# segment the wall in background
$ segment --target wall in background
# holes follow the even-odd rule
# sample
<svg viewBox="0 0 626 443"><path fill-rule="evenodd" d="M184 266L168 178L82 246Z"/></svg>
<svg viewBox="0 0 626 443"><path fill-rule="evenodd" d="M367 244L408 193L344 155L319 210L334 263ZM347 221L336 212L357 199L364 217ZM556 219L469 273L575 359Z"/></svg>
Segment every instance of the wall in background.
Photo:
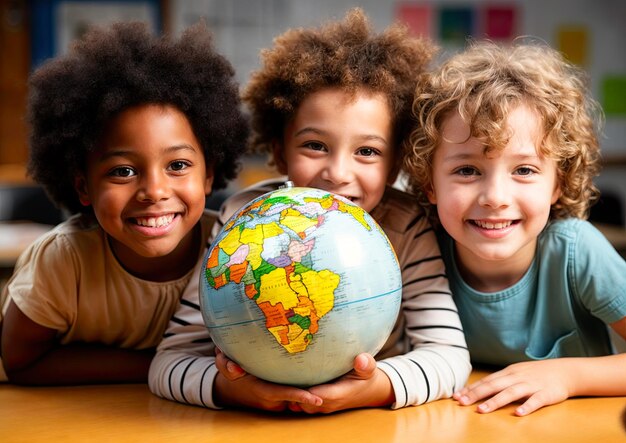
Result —
<svg viewBox="0 0 626 443"><path fill-rule="evenodd" d="M264 48L271 46L273 38L290 27L313 26L331 18L341 18L350 7L360 6L367 12L376 28L380 30L399 18L408 20L416 32L434 39L442 48L441 59L462 49L468 35L478 38L489 36L494 39L527 36L538 38L563 52L574 62L582 66L590 74L592 94L603 106L606 113L605 132L600 144L608 167L597 182L601 189L616 194L626 208L626 181L623 177L626 169L626 50L626 3L622 0L473 0L388 1L372 0L320 0L313 2L302 0L170 0L170 28L177 33L202 18L214 29L217 47L229 58L236 68L239 82L244 85L250 73L259 66L259 52ZM255 176L262 173L262 166L257 162L247 169Z"/></svg>
<svg viewBox="0 0 626 443"><path fill-rule="evenodd" d="M176 33L203 18L214 31L217 48L235 65L239 82L244 85L250 73L259 66L259 51L271 45L274 37L291 27L316 25L329 18L341 18L350 7L359 6L365 10L378 30L400 18L405 19L415 31L436 40L442 47L441 58L462 49L467 35L477 37L508 38L519 35L534 36L563 51L571 59L584 67L590 75L593 94L602 104L606 113L605 135L601 143L608 167L597 182L604 189L615 191L626 205L626 182L623 178L626 166L626 3L622 0L374 0L124 0L1 0L0 10L0 182L7 178L7 171L2 165L25 162L26 156L26 130L23 118L28 71L47 58L65 51L73 36L79 35L91 23L104 23L120 19L139 19L151 21L155 32L164 30ZM262 159L252 158L246 165L240 186L271 173L264 167Z"/></svg>

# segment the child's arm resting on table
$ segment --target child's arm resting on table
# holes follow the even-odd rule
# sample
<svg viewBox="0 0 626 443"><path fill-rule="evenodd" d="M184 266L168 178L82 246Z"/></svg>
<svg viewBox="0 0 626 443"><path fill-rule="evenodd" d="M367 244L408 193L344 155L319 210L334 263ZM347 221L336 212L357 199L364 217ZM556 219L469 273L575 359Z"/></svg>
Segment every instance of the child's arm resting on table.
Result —
<svg viewBox="0 0 626 443"><path fill-rule="evenodd" d="M26 315L11 301L2 324L2 361L10 382L27 385L66 385L100 383L146 382L148 370L154 351L153 349L141 350L129 350L94 344L82 344L60 345L56 339L57 331L37 324Z"/></svg>
<svg viewBox="0 0 626 443"><path fill-rule="evenodd" d="M178 309L170 322L150 367L149 378L149 389L156 395L174 401L217 409L225 406L236 407L250 407L273 411L285 410L292 402L314 404L320 403L319 398L305 390L266 382L242 371L222 355L216 359L214 345L203 321L198 298L199 266L196 271L184 293Z"/></svg>
<svg viewBox="0 0 626 443"><path fill-rule="evenodd" d="M544 406L555 404L575 396L611 396L626 395L626 354L597 357L562 358L516 363L490 375L455 393L454 398L464 405L471 405L483 399L489 398L477 407L479 412L490 412L517 400L526 399L514 412L520 416L527 415ZM622 338L626 339L626 317L610 325Z"/></svg>

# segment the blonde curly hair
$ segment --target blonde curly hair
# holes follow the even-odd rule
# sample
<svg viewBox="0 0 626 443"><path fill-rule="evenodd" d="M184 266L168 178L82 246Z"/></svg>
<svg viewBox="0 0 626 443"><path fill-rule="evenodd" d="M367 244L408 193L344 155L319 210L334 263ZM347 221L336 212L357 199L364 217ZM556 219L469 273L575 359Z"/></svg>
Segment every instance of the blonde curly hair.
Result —
<svg viewBox="0 0 626 443"><path fill-rule="evenodd" d="M560 53L545 44L519 40L510 45L499 45L490 41L472 42L466 51L451 57L429 76L423 78L417 88L412 108L416 126L409 137L405 167L409 177L409 186L426 208L433 222L438 223L435 207L428 200L426 193L432 187L432 160L435 150L442 139L442 124L449 114L456 111L470 127L472 136L484 142L486 151L503 149L510 137L506 122L509 114L517 105L525 104L535 111L541 120L543 137L538 148L541 155L557 160L557 175L562 195L551 208L550 220L571 217L586 218L591 204L599 194L592 180L600 171L600 157L598 136L603 118L601 109L588 90L588 79L581 69L566 61Z"/></svg>
<svg viewBox="0 0 626 443"><path fill-rule="evenodd" d="M381 93L387 98L392 116L394 138L401 147L411 128L411 105L419 75L423 75L437 48L429 40L411 35L406 26L396 23L379 33L374 31L367 17L360 8L353 8L347 12L343 20L329 21L318 27L292 29L275 38L273 47L261 52L262 67L253 73L241 97L251 113L253 135L250 148L254 152L272 153L272 142L282 141L285 126L295 114L300 105L308 96L325 88L340 88L351 95L362 89L375 93Z"/></svg>

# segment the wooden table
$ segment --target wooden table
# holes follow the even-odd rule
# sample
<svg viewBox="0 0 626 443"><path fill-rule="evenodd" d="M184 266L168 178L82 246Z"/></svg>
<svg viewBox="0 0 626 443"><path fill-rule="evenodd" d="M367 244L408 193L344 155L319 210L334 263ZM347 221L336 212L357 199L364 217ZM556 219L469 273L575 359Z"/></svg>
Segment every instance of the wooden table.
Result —
<svg viewBox="0 0 626 443"><path fill-rule="evenodd" d="M540 410L526 417L513 416L514 405L485 415L476 413L474 407L462 407L450 398L425 405L393 411L385 409L369 409L349 411L325 416L309 416L286 413L276 414L248 411L212 410L175 403L153 396L145 385L127 385L45 388L26 388L0 384L0 439L3 443L22 442L159 442L190 442L321 443L333 442L349 443L422 442L426 443L493 442L609 442L626 441L626 397L572 399ZM485 373L474 372L472 380Z"/></svg>

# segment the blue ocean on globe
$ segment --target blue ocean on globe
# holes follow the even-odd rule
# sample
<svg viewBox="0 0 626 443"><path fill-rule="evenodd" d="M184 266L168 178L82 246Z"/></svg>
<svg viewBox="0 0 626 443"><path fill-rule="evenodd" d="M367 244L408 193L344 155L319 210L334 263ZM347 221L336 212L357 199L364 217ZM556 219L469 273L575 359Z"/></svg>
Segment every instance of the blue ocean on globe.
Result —
<svg viewBox="0 0 626 443"><path fill-rule="evenodd" d="M256 198L231 217L214 240L204 260L205 267L200 280L200 304L204 320L216 345L231 359L249 373L267 381L303 387L325 383L343 375L352 369L354 357L363 351L375 355L385 343L397 319L401 302L402 283L397 257L386 235L371 216L359 207L343 197L318 189L287 186Z"/></svg>

